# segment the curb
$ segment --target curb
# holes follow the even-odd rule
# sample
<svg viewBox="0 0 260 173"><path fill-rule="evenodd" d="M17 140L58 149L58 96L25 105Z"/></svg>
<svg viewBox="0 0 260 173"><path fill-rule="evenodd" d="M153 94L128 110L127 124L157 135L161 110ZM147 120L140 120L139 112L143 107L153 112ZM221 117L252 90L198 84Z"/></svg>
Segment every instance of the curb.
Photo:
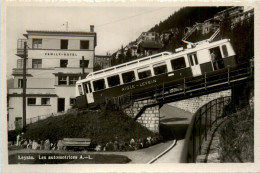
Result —
<svg viewBox="0 0 260 173"><path fill-rule="evenodd" d="M150 161L149 160L148 164L152 164L153 163L165 154L170 150L177 144L177 140L175 138L173 141L173 144L168 148L160 154L154 158Z"/></svg>

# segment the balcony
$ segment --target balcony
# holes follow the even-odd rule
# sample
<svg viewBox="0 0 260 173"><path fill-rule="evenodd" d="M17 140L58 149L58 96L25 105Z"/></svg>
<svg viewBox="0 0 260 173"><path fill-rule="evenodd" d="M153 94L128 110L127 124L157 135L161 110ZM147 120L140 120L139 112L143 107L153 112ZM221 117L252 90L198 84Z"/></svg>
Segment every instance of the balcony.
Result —
<svg viewBox="0 0 260 173"><path fill-rule="evenodd" d="M22 75L23 73L23 69L21 68L14 68L12 71L12 75ZM28 69L26 69L26 74L27 76L31 74L28 73Z"/></svg>
<svg viewBox="0 0 260 173"><path fill-rule="evenodd" d="M53 88L26 88L26 94L31 95L29 94L34 95L32 94L37 95L37 94L40 95L44 95L42 94L49 95L55 95L56 93L55 94L55 89ZM16 88L12 89L9 89L9 93L7 94L21 94L23 93L23 89L21 88Z"/></svg>
<svg viewBox="0 0 260 173"><path fill-rule="evenodd" d="M17 42L17 55L16 53L17 56L22 57L24 56L24 43L27 43L27 40L25 39L18 39ZM28 50L26 50L26 57L28 54Z"/></svg>

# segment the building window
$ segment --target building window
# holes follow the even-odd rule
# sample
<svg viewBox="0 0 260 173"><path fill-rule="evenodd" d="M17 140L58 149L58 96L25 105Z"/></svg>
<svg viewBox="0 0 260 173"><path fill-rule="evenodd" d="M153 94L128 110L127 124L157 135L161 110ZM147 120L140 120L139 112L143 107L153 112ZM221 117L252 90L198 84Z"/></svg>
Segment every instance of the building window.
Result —
<svg viewBox="0 0 260 173"><path fill-rule="evenodd" d="M36 105L36 98L28 98L27 100L27 104L30 105Z"/></svg>
<svg viewBox="0 0 260 173"><path fill-rule="evenodd" d="M41 105L50 105L50 98L41 98Z"/></svg>
<svg viewBox="0 0 260 173"><path fill-rule="evenodd" d="M42 39L34 39L32 40L33 44L33 49L42 49Z"/></svg>
<svg viewBox="0 0 260 173"><path fill-rule="evenodd" d="M107 78L109 88L110 87L111 87L115 86L120 85L120 80L119 75L114 75L116 76L112 76Z"/></svg>
<svg viewBox="0 0 260 173"><path fill-rule="evenodd" d="M23 79L18 79L18 88L23 88ZM27 82L27 79L26 80Z"/></svg>
<svg viewBox="0 0 260 173"><path fill-rule="evenodd" d="M23 66L24 60L22 59L18 59L17 62L17 68L23 68ZM28 58L26 61L26 67L28 67Z"/></svg>
<svg viewBox="0 0 260 173"><path fill-rule="evenodd" d="M83 65L83 61L84 63L84 67L87 68L89 64L89 60L83 60L85 61L81 60L80 61L80 66L82 69Z"/></svg>
<svg viewBox="0 0 260 173"><path fill-rule="evenodd" d="M75 85L79 78L79 76L69 76L69 85Z"/></svg>
<svg viewBox="0 0 260 173"><path fill-rule="evenodd" d="M89 41L87 40L80 40L80 49L89 49Z"/></svg>
<svg viewBox="0 0 260 173"><path fill-rule="evenodd" d="M59 76L58 79L58 85L67 85L67 76Z"/></svg>
<svg viewBox="0 0 260 173"><path fill-rule="evenodd" d="M72 106L76 104L76 99L74 98L70 98L70 105Z"/></svg>
<svg viewBox="0 0 260 173"><path fill-rule="evenodd" d="M16 129L20 129L24 126L23 125L22 117L15 117L15 129L18 130Z"/></svg>
<svg viewBox="0 0 260 173"><path fill-rule="evenodd" d="M68 40L61 40L61 49L68 49Z"/></svg>
<svg viewBox="0 0 260 173"><path fill-rule="evenodd" d="M42 59L32 59L32 68L42 68Z"/></svg>
<svg viewBox="0 0 260 173"><path fill-rule="evenodd" d="M60 67L66 68L68 64L68 60L60 60Z"/></svg>

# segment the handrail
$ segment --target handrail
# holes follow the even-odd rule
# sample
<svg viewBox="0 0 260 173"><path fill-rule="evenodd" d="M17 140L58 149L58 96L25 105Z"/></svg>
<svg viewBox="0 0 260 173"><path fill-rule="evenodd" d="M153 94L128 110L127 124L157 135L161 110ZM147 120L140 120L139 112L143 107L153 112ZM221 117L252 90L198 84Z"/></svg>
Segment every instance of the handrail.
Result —
<svg viewBox="0 0 260 173"><path fill-rule="evenodd" d="M201 152L201 148L202 142L203 140L207 140L207 134L209 130L211 130L213 124L215 124L218 120L219 119L223 117L223 110L225 106L231 103L231 97L229 96L227 97L223 97L213 100L199 108L193 116L191 120L190 124L186 133L185 139L185 143L183 149L183 156L182 160L186 160L187 162L191 162L195 163L196 162L196 158Z"/></svg>
<svg viewBox="0 0 260 173"><path fill-rule="evenodd" d="M185 81L184 78L171 81L165 82L156 86L153 90L140 93L137 93L132 96L136 97L134 96L140 97L143 95L145 95L151 93L151 91L155 91L155 93L160 93L158 92L162 90L166 91L171 89L180 87L179 90L174 92L174 93L183 92L184 94L190 89L196 88L200 86L208 87L211 84L213 84L217 82L224 82L224 81L228 82L229 85L232 78L233 79L238 77L242 77L248 74L250 70L248 67L240 69L232 70L231 69L229 66L228 68L223 70L225 70L225 73L216 74L209 76L204 74L203 77L204 78L192 79L192 76L185 77ZM169 84L177 82L176 83L178 84L171 85ZM182 81L181 80L185 82L179 82L177 81ZM204 80L205 81L201 83L202 80ZM189 81L186 79L190 79ZM171 86L167 86L167 84L169 85ZM206 81L207 85L205 83ZM165 97L165 92L164 95Z"/></svg>

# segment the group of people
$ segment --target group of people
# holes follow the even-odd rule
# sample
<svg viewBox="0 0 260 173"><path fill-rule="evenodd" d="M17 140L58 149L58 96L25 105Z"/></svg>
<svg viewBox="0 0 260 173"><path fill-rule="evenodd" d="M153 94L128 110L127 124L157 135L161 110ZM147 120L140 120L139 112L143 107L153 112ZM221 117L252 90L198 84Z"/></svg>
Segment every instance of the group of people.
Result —
<svg viewBox="0 0 260 173"><path fill-rule="evenodd" d="M63 148L63 144L61 140L57 140L59 141L55 143L51 143L49 139L43 140L35 140L27 139L23 139L23 132L22 134L18 134L17 137L16 146L18 146L24 148L36 150L62 150Z"/></svg>

